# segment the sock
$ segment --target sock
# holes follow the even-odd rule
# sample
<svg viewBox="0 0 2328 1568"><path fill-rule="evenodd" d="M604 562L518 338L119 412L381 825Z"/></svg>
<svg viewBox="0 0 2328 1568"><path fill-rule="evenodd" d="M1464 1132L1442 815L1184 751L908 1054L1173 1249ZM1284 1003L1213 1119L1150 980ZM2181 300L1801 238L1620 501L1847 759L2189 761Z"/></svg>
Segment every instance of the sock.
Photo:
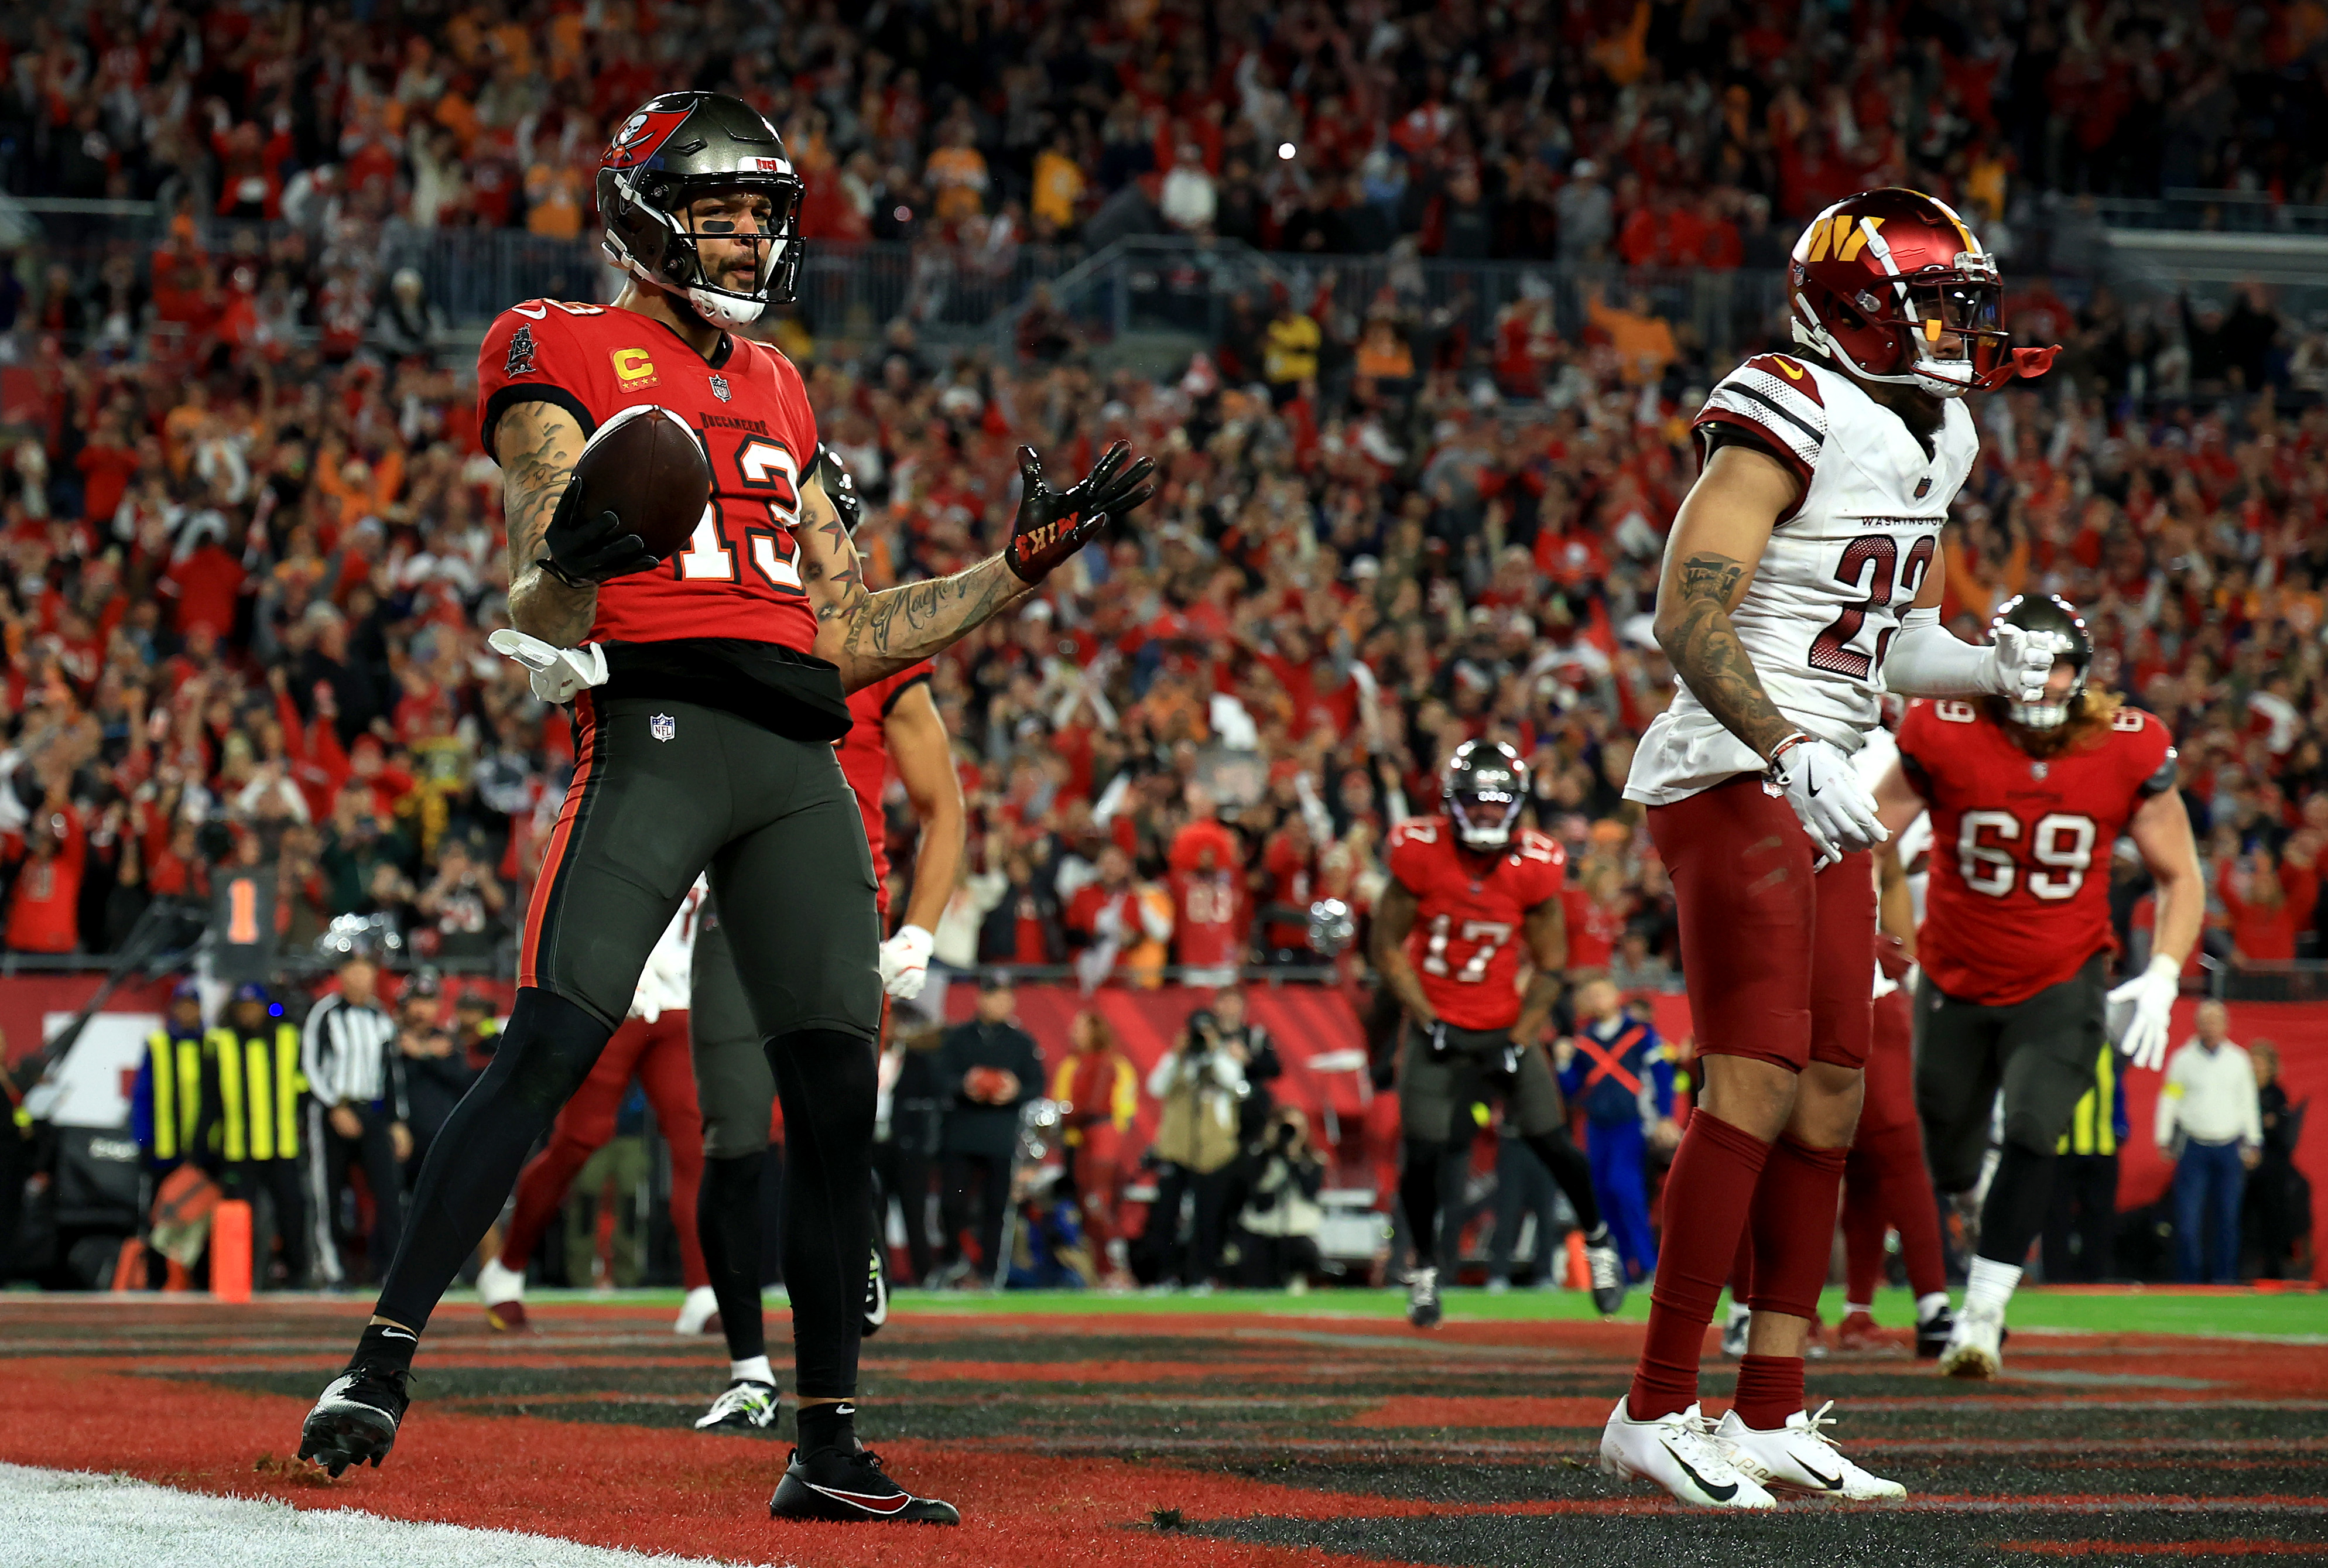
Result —
<svg viewBox="0 0 2328 1568"><path fill-rule="evenodd" d="M765 1354L730 1361L731 1381L753 1381L774 1385L776 1380L768 1357Z"/></svg>
<svg viewBox="0 0 2328 1568"><path fill-rule="evenodd" d="M1966 1310L1978 1310L2002 1315L2023 1272L2021 1267L1997 1262L1985 1256L1976 1255L1971 1263L1965 1299Z"/></svg>
<svg viewBox="0 0 2328 1568"><path fill-rule="evenodd" d="M1863 1314L1872 1316L1872 1302L1846 1301L1845 1306L1846 1316L1855 1314Z"/></svg>
<svg viewBox="0 0 2328 1568"><path fill-rule="evenodd" d="M1784 1427L1788 1420L1804 1410L1804 1362L1802 1358L1748 1354L1740 1360L1733 1409L1741 1422L1757 1431L1773 1431Z"/></svg>
<svg viewBox="0 0 2328 1568"><path fill-rule="evenodd" d="M854 1404L850 1401L800 1405L796 1414L799 1447L805 1455L827 1448L837 1448L845 1453L857 1451L860 1446L853 1431Z"/></svg>
<svg viewBox="0 0 2328 1568"><path fill-rule="evenodd" d="M408 1372L417 1350L418 1336L408 1329L380 1324L368 1324L361 1331L357 1348L349 1364L350 1367L361 1365Z"/></svg>
<svg viewBox="0 0 2328 1568"><path fill-rule="evenodd" d="M1836 1221L1838 1194L1847 1149L1815 1148L1783 1135L1771 1147L1752 1196L1751 1213L1754 1248L1753 1283L1749 1303L1759 1310L1816 1319L1818 1297L1827 1273Z"/></svg>
<svg viewBox="0 0 2328 1568"><path fill-rule="evenodd" d="M1916 1320L1920 1324L1928 1321L1937 1313L1947 1309L1949 1303L1947 1291L1941 1291L1920 1295L1916 1302Z"/></svg>
<svg viewBox="0 0 2328 1568"><path fill-rule="evenodd" d="M1692 1115L1664 1189L1666 1226L1644 1346L1628 1395L1628 1409L1634 1421L1648 1421L1681 1412L1696 1401L1697 1367L1705 1333L1737 1253L1739 1238L1770 1146L1701 1109Z"/></svg>

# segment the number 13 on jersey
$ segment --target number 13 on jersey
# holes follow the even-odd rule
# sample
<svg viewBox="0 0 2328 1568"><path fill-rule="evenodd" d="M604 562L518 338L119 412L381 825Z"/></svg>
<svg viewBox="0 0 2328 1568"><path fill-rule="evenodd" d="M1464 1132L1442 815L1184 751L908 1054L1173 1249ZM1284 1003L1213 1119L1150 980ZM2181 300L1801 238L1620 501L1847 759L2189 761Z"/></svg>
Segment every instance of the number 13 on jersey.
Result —
<svg viewBox="0 0 2328 1568"><path fill-rule="evenodd" d="M798 459L783 443L760 437L744 437L724 455L709 436L705 444L715 476L713 495L685 549L672 559L681 581L737 581L738 567L725 528L735 521L722 511L731 507L746 520L740 530L753 568L773 589L796 594L804 592L794 533L800 520ZM764 516L771 527L751 526L751 521Z"/></svg>

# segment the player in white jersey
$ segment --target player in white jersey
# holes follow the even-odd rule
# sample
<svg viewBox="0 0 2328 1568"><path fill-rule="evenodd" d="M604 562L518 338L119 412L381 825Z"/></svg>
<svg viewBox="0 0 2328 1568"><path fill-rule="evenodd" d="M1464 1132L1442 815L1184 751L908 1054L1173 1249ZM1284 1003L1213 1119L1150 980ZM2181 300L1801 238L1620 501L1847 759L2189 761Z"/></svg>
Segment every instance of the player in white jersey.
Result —
<svg viewBox="0 0 2328 1568"><path fill-rule="evenodd" d="M619 1111L634 1077L643 1088L671 1152L671 1213L680 1244L682 1282L687 1292L674 1329L682 1335L714 1329L715 1302L698 1236L696 1208L704 1160L702 1127L689 1048L690 968L708 880L699 876L683 898L643 969L627 1017L584 1082L558 1114L548 1145L524 1166L517 1182L515 1210L499 1253L481 1267L477 1286L492 1328L514 1330L528 1326L522 1300L527 1265L536 1244L562 1205L569 1187L588 1159L613 1140Z"/></svg>
<svg viewBox="0 0 2328 1568"><path fill-rule="evenodd" d="M1694 423L1707 460L1668 537L1655 623L1682 689L1642 739L1629 781L1674 882L1704 1084L1666 1188L1667 1225L1644 1349L1631 1387L1603 1431L1603 1469L1643 1478L1698 1506L1769 1507L1773 1488L1852 1498L1905 1495L1847 1460L1804 1411L1802 1355L1826 1265L1870 1040L1876 911L1870 849L1886 837L1851 756L1880 718L1882 694L2021 693L2042 689L2051 659L2021 635L1974 647L1939 627L1941 524L1978 451L1973 419L1956 399L2041 367L2050 354L2007 349L1995 265L1953 211L1928 195L1899 189L1863 192L1822 212L1795 246L1789 277L1795 335L1808 353L1757 356L1720 382ZM1697 1406L1697 1362L1706 1324L1751 1225L1751 1325L1732 1410L1716 1428Z"/></svg>

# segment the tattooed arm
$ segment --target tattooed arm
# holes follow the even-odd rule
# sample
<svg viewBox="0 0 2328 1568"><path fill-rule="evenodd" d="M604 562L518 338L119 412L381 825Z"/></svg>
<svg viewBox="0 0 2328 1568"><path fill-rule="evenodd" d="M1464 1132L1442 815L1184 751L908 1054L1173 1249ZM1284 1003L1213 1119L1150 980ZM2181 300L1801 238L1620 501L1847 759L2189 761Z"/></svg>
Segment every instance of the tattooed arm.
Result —
<svg viewBox="0 0 2328 1568"><path fill-rule="evenodd" d="M585 442L579 424L568 411L548 402L521 402L506 409L495 431L495 449L504 474L503 504L507 532L511 620L516 629L562 648L576 647L584 641L595 618L596 589L594 586L572 587L542 571L535 563L542 555L545 534Z"/></svg>
<svg viewBox="0 0 2328 1568"><path fill-rule="evenodd" d="M1679 511L1666 547L1655 616L1656 637L1688 689L1727 729L1765 758L1797 728L1772 703L1732 622L1731 614L1744 596L1779 516L1797 500L1799 482L1778 461L1742 445L1718 446Z"/></svg>
<svg viewBox="0 0 2328 1568"><path fill-rule="evenodd" d="M941 652L1033 588L1012 572L1000 554L946 577L871 592L863 582L860 558L819 481L812 477L802 484L801 568L803 582L820 624L813 653L838 666L844 690L852 692Z"/></svg>

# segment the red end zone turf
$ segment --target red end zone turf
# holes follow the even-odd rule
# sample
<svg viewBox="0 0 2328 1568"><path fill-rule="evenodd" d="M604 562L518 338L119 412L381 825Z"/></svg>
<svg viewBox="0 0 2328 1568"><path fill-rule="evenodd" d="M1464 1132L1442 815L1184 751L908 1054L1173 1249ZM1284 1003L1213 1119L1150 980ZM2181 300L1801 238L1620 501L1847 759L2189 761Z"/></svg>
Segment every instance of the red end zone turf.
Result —
<svg viewBox="0 0 2328 1568"><path fill-rule="evenodd" d="M1735 1545L1738 1561L1809 1561L1855 1548L1900 1564L2006 1562L2037 1554L2204 1562L2306 1552L2328 1538L2328 1348L2154 1337L2016 1335L2012 1378L1989 1387L1950 1384L1907 1358L1835 1357L1811 1368L1812 1398L1838 1396L1842 1439L1871 1467L1907 1480L1917 1500L1905 1509L1800 1506L1759 1520L1690 1513L1596 1474L1591 1453L1640 1332L1636 1326L1473 1321L1422 1337L1385 1320L1227 1314L1083 1317L906 1313L867 1347L864 1431L908 1485L962 1505L962 1529L773 1525L764 1512L787 1445L688 1430L725 1372L717 1345L672 1340L662 1312L545 1305L542 1335L491 1338L450 1307L423 1353L407 1429L387 1467L329 1481L290 1460L306 1404L336 1364L361 1310L337 1302L262 1302L249 1309L18 1299L0 1303L0 1372L7 1390L0 1461L117 1472L176 1487L426 1521L540 1532L602 1546L828 1568L1151 1563L1225 1568L1358 1561L1521 1566L1560 1557L1656 1563ZM1708 1362L1709 1408L1719 1410L1730 1374Z"/></svg>

